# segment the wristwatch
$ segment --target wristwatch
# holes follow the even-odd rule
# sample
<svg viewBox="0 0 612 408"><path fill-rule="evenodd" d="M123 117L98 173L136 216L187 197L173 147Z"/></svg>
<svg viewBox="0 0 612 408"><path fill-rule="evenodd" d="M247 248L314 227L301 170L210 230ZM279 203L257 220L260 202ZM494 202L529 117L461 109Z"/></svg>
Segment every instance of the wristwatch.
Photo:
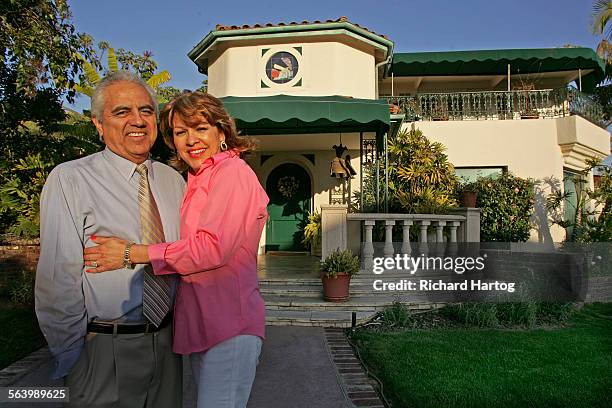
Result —
<svg viewBox="0 0 612 408"><path fill-rule="evenodd" d="M128 243L125 248L124 253L123 264L123 268L133 269L135 265L131 262L130 258L130 254L131 248L134 244L134 242L128 242Z"/></svg>

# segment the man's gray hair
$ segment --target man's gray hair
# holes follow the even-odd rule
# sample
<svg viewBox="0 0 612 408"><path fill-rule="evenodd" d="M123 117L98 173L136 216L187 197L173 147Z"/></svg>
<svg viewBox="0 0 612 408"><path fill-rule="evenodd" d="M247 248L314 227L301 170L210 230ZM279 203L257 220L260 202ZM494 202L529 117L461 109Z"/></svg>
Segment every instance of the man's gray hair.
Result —
<svg viewBox="0 0 612 408"><path fill-rule="evenodd" d="M105 101L104 98L104 90L109 86L117 82L130 82L141 86L149 93L157 116L159 113L159 109L157 101L156 93L151 86L144 81L141 77L134 73L126 70L118 70L107 75L99 82L95 88L91 97L91 113L92 117L96 117L98 121L102 122Z"/></svg>

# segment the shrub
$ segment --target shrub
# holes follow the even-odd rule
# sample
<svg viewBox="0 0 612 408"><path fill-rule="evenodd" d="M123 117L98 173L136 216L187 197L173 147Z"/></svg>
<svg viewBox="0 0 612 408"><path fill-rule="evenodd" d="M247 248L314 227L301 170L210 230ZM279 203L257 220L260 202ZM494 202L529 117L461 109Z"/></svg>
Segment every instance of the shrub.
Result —
<svg viewBox="0 0 612 408"><path fill-rule="evenodd" d="M573 219L568 219L558 216L552 218L552 223L560 226L571 232L567 236L566 241L587 243L598 242L612 242L612 166L606 165L595 159L587 160L587 166L583 169L582 174L588 174L595 170L599 170L599 183L593 191L585 187L588 183L582 175L572 179L576 186L576 191L582 191L575 199L576 204L572 209ZM557 212L564 205L569 205L568 198L575 193L569 192L554 191L547 198L547 207L553 213Z"/></svg>
<svg viewBox="0 0 612 408"><path fill-rule="evenodd" d="M501 326L514 327L512 326L532 327L538 324L559 324L569 319L575 311L575 306L571 303L547 302L536 302L527 300L522 302L483 303L469 302L458 304L454 304L448 305L441 310L444 315L455 321L464 325L491 328Z"/></svg>
<svg viewBox="0 0 612 408"><path fill-rule="evenodd" d="M321 262L320 269L327 278L335 278L339 272L345 272L352 275L358 272L360 264L359 257L355 255L349 250L335 250L325 258L324 262Z"/></svg>
<svg viewBox="0 0 612 408"><path fill-rule="evenodd" d="M321 214L317 211L309 212L308 217L308 222L303 230L303 237L302 244L312 247L320 244L321 236Z"/></svg>
<svg viewBox="0 0 612 408"><path fill-rule="evenodd" d="M454 320L465 325L481 327L494 327L498 326L499 322L497 317L496 306L494 303L464 303L460 304L447 305L443 310L443 313Z"/></svg>
<svg viewBox="0 0 612 408"><path fill-rule="evenodd" d="M524 302L517 302L501 303L496 305L498 319L501 324L513 326L516 325L532 326L536 324L538 312L538 307L536 303L529 301Z"/></svg>
<svg viewBox="0 0 612 408"><path fill-rule="evenodd" d="M34 280L35 274L27 271L22 271L13 282L9 285L9 294L11 302L16 305L32 305L34 301Z"/></svg>
<svg viewBox="0 0 612 408"><path fill-rule="evenodd" d="M25 159L20 159L10 170L9 175L3 177L5 182L0 185L0 215L9 220L6 232L16 236L30 238L39 236L39 217L40 195L51 165L41 159L40 154L26 156Z"/></svg>
<svg viewBox="0 0 612 408"><path fill-rule="evenodd" d="M408 327L413 320L409 310L402 302L395 301L392 305L384 308L379 314L380 319L383 324L388 327Z"/></svg>
<svg viewBox="0 0 612 408"><path fill-rule="evenodd" d="M24 238L36 238L39 234L39 217L40 195L49 172L57 164L93 153L101 149L101 143L97 138L93 125L83 117L66 119L63 123L56 123L43 129L33 125L19 130L17 134L0 142L0 150L4 155L0 160L0 234L9 234Z"/></svg>
<svg viewBox="0 0 612 408"><path fill-rule="evenodd" d="M538 304L537 317L538 321L542 323L562 323L568 320L576 311L576 306L572 303L547 302L543 302Z"/></svg>
<svg viewBox="0 0 612 408"><path fill-rule="evenodd" d="M525 242L529 237L531 227L530 218L534 208L534 181L530 179L524 179L507 173L495 179L489 178L479 178L477 182L477 205L481 210L481 242Z"/></svg>
<svg viewBox="0 0 612 408"><path fill-rule="evenodd" d="M396 213L432 213L437 214L446 213L451 208L457 206L457 201L454 196L454 192L458 183L453 166L444 152L445 148L441 143L429 141L419 129L407 131L402 131L393 139L389 140L388 147L389 164L388 168L389 188L389 211ZM364 178L364 200L363 207L365 212L371 212L376 211L376 167L372 166L371 170ZM379 170L380 197L384 195L384 167L381 163Z"/></svg>

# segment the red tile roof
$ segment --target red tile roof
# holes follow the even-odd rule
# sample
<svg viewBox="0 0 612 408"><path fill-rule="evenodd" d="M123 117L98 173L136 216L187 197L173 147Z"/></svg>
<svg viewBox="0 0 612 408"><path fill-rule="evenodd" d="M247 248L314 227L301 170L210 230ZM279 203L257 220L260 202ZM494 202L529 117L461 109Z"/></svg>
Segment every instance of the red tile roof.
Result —
<svg viewBox="0 0 612 408"><path fill-rule="evenodd" d="M346 22L362 29L371 33L379 36L383 38L388 39L386 35L379 34L355 23L350 22L346 16L342 16L335 20L329 20L323 21L317 20L310 22L306 20L299 22L294 22L286 23L282 22L275 24L271 23L261 24L247 25L247 24L240 26L236 25L226 26L228 25L217 24L215 28L216 31L238 30L247 29L254 29L272 27L294 26L299 25L307 25L322 24L331 23Z"/></svg>

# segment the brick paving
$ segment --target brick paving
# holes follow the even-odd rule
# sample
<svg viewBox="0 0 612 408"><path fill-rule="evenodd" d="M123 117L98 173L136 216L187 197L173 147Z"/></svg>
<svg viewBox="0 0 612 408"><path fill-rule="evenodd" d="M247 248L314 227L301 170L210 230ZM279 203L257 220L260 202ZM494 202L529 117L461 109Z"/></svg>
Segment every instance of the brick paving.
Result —
<svg viewBox="0 0 612 408"><path fill-rule="evenodd" d="M381 400L374 386L376 383L368 377L364 369L349 343L344 332L340 329L330 328L325 328L325 335L332 357L333 362L336 367L340 377L343 389L350 400L355 407L384 408L385 406Z"/></svg>

